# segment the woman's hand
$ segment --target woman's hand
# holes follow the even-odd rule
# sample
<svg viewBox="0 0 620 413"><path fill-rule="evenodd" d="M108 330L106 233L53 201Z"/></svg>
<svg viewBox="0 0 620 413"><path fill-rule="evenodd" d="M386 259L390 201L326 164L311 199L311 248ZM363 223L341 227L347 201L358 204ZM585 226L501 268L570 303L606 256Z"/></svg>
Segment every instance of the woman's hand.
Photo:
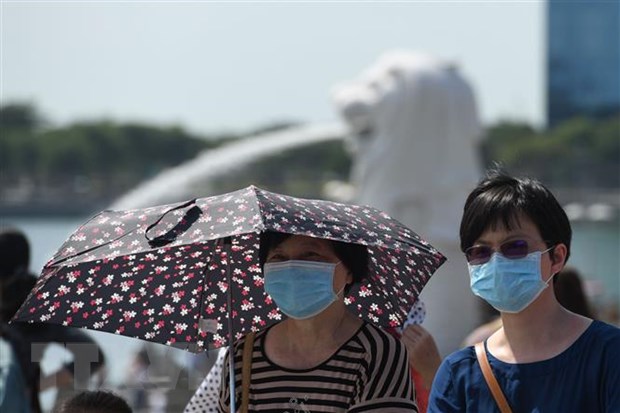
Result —
<svg viewBox="0 0 620 413"><path fill-rule="evenodd" d="M431 334L421 326L413 324L407 327L403 332L401 340L406 347L409 355L409 362L410 366L420 373L424 381L425 387L430 388L436 372L441 362L441 358L436 344Z"/></svg>

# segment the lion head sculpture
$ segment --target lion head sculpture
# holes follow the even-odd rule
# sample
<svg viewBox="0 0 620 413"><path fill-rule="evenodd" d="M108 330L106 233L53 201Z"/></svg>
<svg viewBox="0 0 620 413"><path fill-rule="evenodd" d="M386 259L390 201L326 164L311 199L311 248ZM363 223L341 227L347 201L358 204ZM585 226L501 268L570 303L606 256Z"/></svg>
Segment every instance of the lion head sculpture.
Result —
<svg viewBox="0 0 620 413"><path fill-rule="evenodd" d="M349 146L354 153L354 161L351 179L355 189L355 202L381 208L422 234L436 240L455 239L463 203L469 190L474 186L480 175L477 150L480 128L474 96L471 88L458 72L455 66L429 55L405 51L394 51L385 54L356 80L335 87L331 93L336 106L350 129Z"/></svg>

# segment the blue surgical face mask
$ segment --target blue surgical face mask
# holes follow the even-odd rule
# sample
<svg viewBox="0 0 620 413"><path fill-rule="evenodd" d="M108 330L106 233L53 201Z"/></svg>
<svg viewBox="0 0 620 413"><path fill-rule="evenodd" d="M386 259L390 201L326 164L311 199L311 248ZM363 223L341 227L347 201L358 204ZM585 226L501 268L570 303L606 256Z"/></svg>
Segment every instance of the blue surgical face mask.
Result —
<svg viewBox="0 0 620 413"><path fill-rule="evenodd" d="M281 311L288 316L295 319L307 319L320 313L337 300L338 296L333 290L333 280L335 268L339 263L329 263L323 262L291 260L273 263L265 263L264 268L265 290L273 299Z"/></svg>
<svg viewBox="0 0 620 413"><path fill-rule="evenodd" d="M521 312L535 300L549 284L553 275L544 283L541 278L541 255L549 250L533 252L522 258L516 259L509 259L498 253L494 253L490 260L484 264L474 265L468 264L470 276L470 285L473 293L483 299L500 312L513 313Z"/></svg>

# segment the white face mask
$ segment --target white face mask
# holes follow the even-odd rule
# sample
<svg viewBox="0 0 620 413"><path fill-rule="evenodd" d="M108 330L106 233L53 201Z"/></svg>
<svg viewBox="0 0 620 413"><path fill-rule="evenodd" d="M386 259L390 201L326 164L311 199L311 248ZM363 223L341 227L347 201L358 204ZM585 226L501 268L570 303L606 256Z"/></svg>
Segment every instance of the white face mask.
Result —
<svg viewBox="0 0 620 413"><path fill-rule="evenodd" d="M531 304L548 286L555 273L545 283L541 278L541 258L543 253L548 251L535 251L522 258L514 259L509 259L498 253L494 253L490 260L486 263L475 265L468 264L470 276L470 285L473 293L482 298L500 312L513 313L521 312Z"/></svg>

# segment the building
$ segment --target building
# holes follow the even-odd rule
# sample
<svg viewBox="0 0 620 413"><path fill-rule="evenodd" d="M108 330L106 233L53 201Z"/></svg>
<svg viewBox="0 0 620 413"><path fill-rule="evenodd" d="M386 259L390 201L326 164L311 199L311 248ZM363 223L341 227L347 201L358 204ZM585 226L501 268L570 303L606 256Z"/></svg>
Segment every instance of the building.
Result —
<svg viewBox="0 0 620 413"><path fill-rule="evenodd" d="M547 0L547 123L550 128L565 120L577 116L585 116L593 118L603 118L616 113L620 113L620 0L584 0L578 1L556 0Z"/></svg>

